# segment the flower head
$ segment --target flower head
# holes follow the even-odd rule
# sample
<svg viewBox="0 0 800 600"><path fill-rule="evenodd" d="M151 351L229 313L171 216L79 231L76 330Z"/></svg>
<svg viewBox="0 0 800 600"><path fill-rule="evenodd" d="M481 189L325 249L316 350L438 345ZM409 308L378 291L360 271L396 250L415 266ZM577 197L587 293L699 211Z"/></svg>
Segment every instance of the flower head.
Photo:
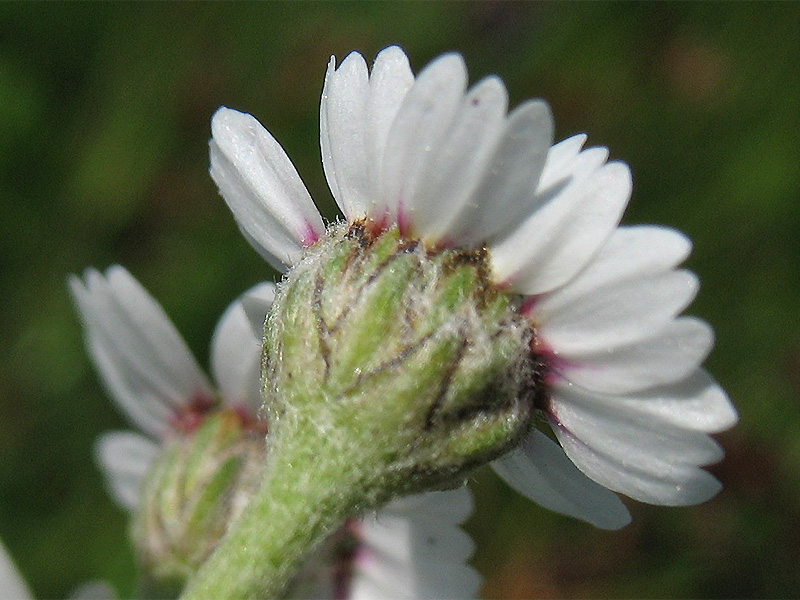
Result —
<svg viewBox="0 0 800 600"><path fill-rule="evenodd" d="M144 433L120 432L106 434L99 439L97 450L99 459L109 477L110 487L116 499L126 508L135 509L140 499L140 486L162 444L184 433L195 433L207 416L224 408L254 422L261 400L258 392L260 377L260 345L254 331L260 330L261 324L251 323L245 311L245 306L252 307L254 314L265 314L275 293L272 284L262 284L250 290L227 309L217 326L211 345L211 364L217 385L213 386L162 308L124 268L112 265L104 275L93 269L87 269L83 281L76 276L70 277L70 288L83 322L87 349L109 394L135 426Z"/></svg>
<svg viewBox="0 0 800 600"><path fill-rule="evenodd" d="M70 288L83 321L87 348L113 400L145 435L133 432L106 433L98 440L97 453L113 495L122 506L136 512L136 540L141 559L162 577L187 576L205 559L225 529L242 509L264 466L266 424L259 420L261 343L263 324L275 294L272 283L255 285L226 309L217 326L211 342L211 366L216 386L210 382L162 308L124 268L115 265L102 274L90 268L82 279L71 277ZM429 493L395 502L376 514L352 519L297 576L289 597L373 599L377 598L476 597L481 578L465 563L472 551L472 542L459 526L472 510L471 494L465 488ZM230 479L232 459L245 462L234 480Z"/></svg>
<svg viewBox="0 0 800 600"><path fill-rule="evenodd" d="M323 166L332 193L350 225L372 234L375 239L395 227L406 244L422 244L431 255L444 250L482 253L493 291L508 295L515 316L531 335L526 352L537 368L532 380L536 427L520 422L528 431L515 450L494 462L495 469L512 486L544 506L609 529L627 524L630 514L613 491L654 504L683 505L705 501L719 491L719 483L701 467L721 459L721 448L707 435L733 426L737 416L725 393L700 367L714 341L710 327L699 319L679 316L697 293L697 278L678 266L688 255L691 243L679 232L657 226L618 226L632 189L627 165L608 160L606 148L583 148L587 136L578 134L552 146L552 117L544 101L527 101L508 114L506 89L497 77L488 77L468 89L466 68L460 55L448 54L436 59L415 77L402 50L392 46L379 53L370 71L359 53L351 53L337 68L333 57L327 71L320 109L320 136ZM274 266L287 270L315 252L306 250L330 236L310 196L283 149L252 116L221 107L212 120L211 173L246 238Z"/></svg>

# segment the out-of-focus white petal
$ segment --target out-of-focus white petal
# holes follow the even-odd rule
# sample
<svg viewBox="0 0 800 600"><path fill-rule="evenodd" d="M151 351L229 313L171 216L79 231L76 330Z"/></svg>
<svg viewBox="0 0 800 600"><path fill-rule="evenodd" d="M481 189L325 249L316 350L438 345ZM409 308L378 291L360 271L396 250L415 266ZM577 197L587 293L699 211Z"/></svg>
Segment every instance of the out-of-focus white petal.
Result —
<svg viewBox="0 0 800 600"><path fill-rule="evenodd" d="M625 281L588 290L579 297L571 292L572 283L544 297L536 303L531 315L537 326L537 333L555 353L568 360L572 356L589 352L604 353L622 345L639 341L652 335L652 331L661 329L693 301L699 286L698 278L684 269L658 274L654 276Z"/></svg>
<svg viewBox="0 0 800 600"><path fill-rule="evenodd" d="M371 187L367 165L374 157L368 156L366 118L370 92L369 76L366 63L359 53L351 52L336 70L335 59L331 57L326 75L320 107L321 143L323 166L331 190L338 205L348 220L365 216L370 202Z"/></svg>
<svg viewBox="0 0 800 600"><path fill-rule="evenodd" d="M262 404L260 380L262 343L264 320L275 297L275 285L271 283L261 283L247 291L227 308L217 325L211 343L211 362L212 372L224 402L230 405L245 405L255 414Z"/></svg>
<svg viewBox="0 0 800 600"><path fill-rule="evenodd" d="M168 429L169 416L198 393L210 394L209 383L186 345L161 307L127 271L119 266L111 266L104 277L92 268L86 271L84 284L76 277L70 277L70 288L83 322L87 346L102 379L114 399L134 422L147 433L161 437Z"/></svg>
<svg viewBox="0 0 800 600"><path fill-rule="evenodd" d="M653 387L680 381L695 371L706 357L713 344L713 331L704 321L691 317L682 317L669 322L666 326L633 343L602 349L591 350L584 353L575 352L561 358L564 364L556 364L553 368L566 380L590 391L602 394L627 394Z"/></svg>
<svg viewBox="0 0 800 600"><path fill-rule="evenodd" d="M33 597L26 584L3 544L0 541L0 598L11 600L32 600Z"/></svg>
<svg viewBox="0 0 800 600"><path fill-rule="evenodd" d="M558 144L550 150L531 207L531 215L507 236L493 240L490 247L493 274L497 281L508 284L512 290L523 294L536 295L551 291L565 284L584 268L612 233L620 220L630 195L631 179L627 165L618 162L604 163L608 152L603 148L593 148L573 154L585 137L576 136Z"/></svg>
<svg viewBox="0 0 800 600"><path fill-rule="evenodd" d="M431 160L432 153L438 142L451 125L460 105L467 81L466 67L460 55L446 54L430 63L418 76L414 84L406 95L389 131L383 158L382 172L381 205L386 206L391 214L397 218L402 229L407 221L404 211L412 198L425 164Z"/></svg>
<svg viewBox="0 0 800 600"><path fill-rule="evenodd" d="M135 510L140 500L142 482L158 452L158 445L143 436L132 432L111 432L101 435L97 440L95 450L96 458L106 478L107 484L112 495L121 506L129 510Z"/></svg>
<svg viewBox="0 0 800 600"><path fill-rule="evenodd" d="M519 447L492 463L493 469L513 488L545 508L586 521L597 527L605 529L618 529L628 524L631 519L629 512L617 495L588 478L568 458L561 447L535 428L521 443Z"/></svg>
<svg viewBox="0 0 800 600"><path fill-rule="evenodd" d="M534 209L538 203L535 193L552 140L553 132L553 121L548 104L539 100L530 100L517 107L506 119L503 132L483 175L481 182L473 192L469 202L470 211L452 231L451 237L468 246L491 241L497 236L504 237L509 231L513 231Z"/></svg>
<svg viewBox="0 0 800 600"><path fill-rule="evenodd" d="M276 268L285 269L298 259L304 247L312 244L324 234L325 229L320 215L293 165L280 145L258 121L250 115L222 107L212 117L212 139L210 143L211 175L248 240Z"/></svg>
<svg viewBox="0 0 800 600"><path fill-rule="evenodd" d="M723 454L718 444L705 433L703 420L696 418L701 406L716 416L707 420L714 430L730 421L730 407L720 390L703 374L693 373L687 380L675 385L624 398L596 395L567 384L553 385L549 417L557 436L569 458L588 476L604 486L644 502L668 505L691 505L707 500L717 493L721 487L714 477L699 467L719 461ZM679 414L686 407L690 408L694 418Z"/></svg>
<svg viewBox="0 0 800 600"><path fill-rule="evenodd" d="M481 178L502 131L507 103L507 92L498 77L488 77L474 86L463 99L450 127L431 154L431 160L425 164L418 185L406 207L414 234L433 241L451 238L452 229L465 229L458 223L465 219L469 221L483 203L476 202L472 195Z"/></svg>
<svg viewBox="0 0 800 600"><path fill-rule="evenodd" d="M450 490L433 492L406 496L392 502L379 511L377 516L387 515L404 516L422 521L431 520L451 524L460 524L467 520L473 511L474 504L472 495L468 487L463 486Z"/></svg>
<svg viewBox="0 0 800 600"><path fill-rule="evenodd" d="M482 579L466 562L473 552L474 545L470 539L458 526L471 511L471 499L466 487L455 490L429 493L400 500L387 506L374 517L365 517L358 525L358 535L362 545L356 555L349 597L353 600L451 598L476 598Z"/></svg>
<svg viewBox="0 0 800 600"><path fill-rule="evenodd" d="M68 597L68 600L114 600L118 597L115 591L107 582L100 580L94 580L82 584L71 592Z"/></svg>
<svg viewBox="0 0 800 600"><path fill-rule="evenodd" d="M152 436L159 438L165 436L170 428L169 420L175 410L166 403L161 401L159 394L150 389L146 380L119 367L115 361L113 347L109 347L104 341L94 337L87 337L87 349L95 364L106 390L126 415L138 428Z"/></svg>

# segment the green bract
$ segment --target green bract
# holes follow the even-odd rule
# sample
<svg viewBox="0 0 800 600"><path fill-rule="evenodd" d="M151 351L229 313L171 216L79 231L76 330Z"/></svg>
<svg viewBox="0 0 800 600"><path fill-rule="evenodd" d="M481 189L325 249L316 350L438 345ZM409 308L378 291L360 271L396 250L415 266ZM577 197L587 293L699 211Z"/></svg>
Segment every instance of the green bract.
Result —
<svg viewBox="0 0 800 600"><path fill-rule="evenodd" d="M396 227L375 235L360 224L335 227L286 275L267 320L264 359L264 403L272 431L268 442L271 449L300 440L315 452L327 452L326 460L344 460L364 493L358 504L371 507L397 494L413 492L448 483L510 448L527 429L532 418L534 381L538 374L529 349L533 331L519 316L514 297L499 291L489 282L485 251L429 250L420 242L404 240Z"/></svg>
<svg viewBox="0 0 800 600"><path fill-rule="evenodd" d="M310 553L348 518L362 510L376 508L396 496L457 484L469 471L509 450L530 427L541 368L531 354L532 329L518 315L517 299L489 284L485 251L431 250L419 242L404 239L396 228L374 234L360 223L334 227L285 275L265 325L263 377L264 410L269 424L266 467L262 484L239 519L184 592L183 598L280 598Z"/></svg>

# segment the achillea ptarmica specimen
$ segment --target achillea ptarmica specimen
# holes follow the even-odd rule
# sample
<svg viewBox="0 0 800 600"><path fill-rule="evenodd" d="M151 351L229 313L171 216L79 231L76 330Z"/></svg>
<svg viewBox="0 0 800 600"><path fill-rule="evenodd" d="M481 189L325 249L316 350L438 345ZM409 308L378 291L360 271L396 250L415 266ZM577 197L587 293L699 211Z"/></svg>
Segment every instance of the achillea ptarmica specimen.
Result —
<svg viewBox="0 0 800 600"><path fill-rule="evenodd" d="M376 239L397 234L399 244L423 246L426 256L446 251L479 254L495 295L506 295L514 323L527 322L527 362L514 355L507 365L527 364L534 389L521 389L517 404L533 407L533 426L509 427L507 440L483 455L490 458L515 441L517 447L492 463L499 474L516 489L545 506L605 528L623 527L631 518L614 491L654 504L683 505L706 501L719 490L719 483L701 467L721 459L722 450L708 434L730 428L738 418L725 392L700 368L714 341L710 327L701 320L680 315L697 293L697 277L677 267L690 253L690 241L678 232L658 226L619 226L632 189L628 166L608 159L606 148L582 149L587 137L581 133L552 146L552 119L546 102L528 100L507 114L507 93L498 77L488 77L468 89L465 62L456 54L443 55L414 76L403 51L391 46L378 55L371 71L359 53L352 53L337 67L332 57L326 76L320 111L322 161L329 186L350 227L361 228ZM288 271L287 296L292 294L303 267L347 227L325 225L293 165L275 139L251 116L222 107L212 120L211 173L245 236L273 266ZM336 303L309 280L306 301L312 320L314 302ZM401 320L409 311L407 293L398 293L391 308ZM319 323L310 325L309 344L320 344ZM364 354L363 371L379 363L379 357ZM509 407L507 397L498 393L498 406ZM510 365L496 382L509 382ZM351 309L324 305L331 314ZM334 282L338 275L331 266L325 277ZM372 346L377 354L386 350L379 341ZM352 360L329 354L328 361Z"/></svg>

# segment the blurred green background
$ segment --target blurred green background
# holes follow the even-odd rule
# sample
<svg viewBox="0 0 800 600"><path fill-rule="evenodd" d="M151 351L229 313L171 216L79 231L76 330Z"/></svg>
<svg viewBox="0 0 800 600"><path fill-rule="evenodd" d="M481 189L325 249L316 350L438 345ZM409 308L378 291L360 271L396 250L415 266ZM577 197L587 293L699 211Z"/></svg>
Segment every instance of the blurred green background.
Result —
<svg viewBox="0 0 800 600"><path fill-rule="evenodd" d="M210 114L222 104L255 114L284 146L327 217L337 214L321 170L318 145L318 100L327 59L358 49L369 59L390 42L404 46L417 70L443 51L463 52L473 81L495 72L507 82L513 105L532 95L548 99L555 114L558 138L588 130L591 144L610 146L612 156L632 165L635 192L624 222L668 224L689 233L696 247L688 263L704 283L691 312L713 323L718 343L707 364L741 410L740 426L720 437L728 457L712 469L726 484L721 496L703 506L677 509L630 504L635 522L621 532L604 532L545 511L512 492L486 470L475 476L477 510L467 526L477 543L474 563L486 577L484 597L794 597L800 595L800 190L800 4L604 3L328 3L317 4L157 3L0 4L0 345L0 533L39 598L59 598L90 577L109 579L122 594L131 594L134 576L124 514L111 503L92 458L92 444L99 432L128 426L104 394L83 350L80 329L65 288L67 274L121 262L161 301L204 364L212 328L227 303L253 283L276 276L244 241L206 172Z"/></svg>

